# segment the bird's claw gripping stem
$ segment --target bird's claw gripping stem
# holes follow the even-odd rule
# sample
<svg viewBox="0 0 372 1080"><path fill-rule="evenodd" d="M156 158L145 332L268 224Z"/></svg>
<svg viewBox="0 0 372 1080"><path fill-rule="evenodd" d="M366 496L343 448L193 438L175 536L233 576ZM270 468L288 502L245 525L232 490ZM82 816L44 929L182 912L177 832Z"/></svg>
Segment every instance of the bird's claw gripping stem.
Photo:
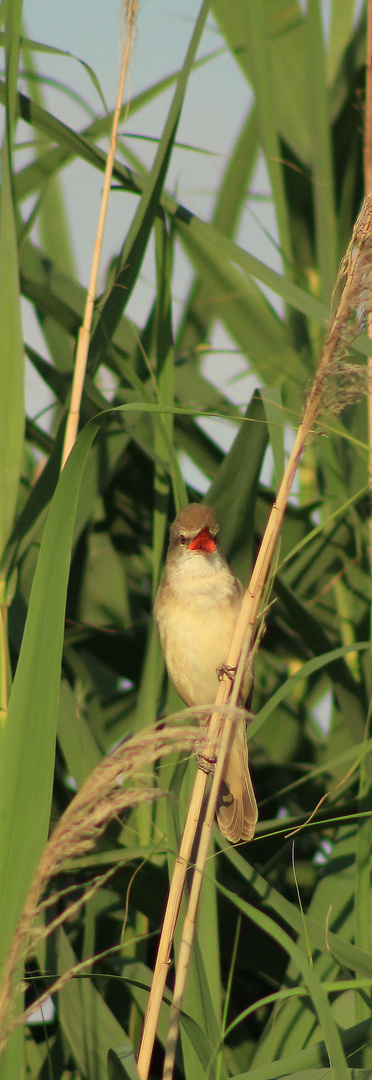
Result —
<svg viewBox="0 0 372 1080"><path fill-rule="evenodd" d="M196 755L196 761L197 767L207 775L214 772L216 761L216 757L210 758L206 757L202 754L199 751Z"/></svg>
<svg viewBox="0 0 372 1080"><path fill-rule="evenodd" d="M233 685L237 669L236 667L232 667L226 664L222 664L217 670L217 676L219 681L222 681L223 677L225 676L230 680Z"/></svg>

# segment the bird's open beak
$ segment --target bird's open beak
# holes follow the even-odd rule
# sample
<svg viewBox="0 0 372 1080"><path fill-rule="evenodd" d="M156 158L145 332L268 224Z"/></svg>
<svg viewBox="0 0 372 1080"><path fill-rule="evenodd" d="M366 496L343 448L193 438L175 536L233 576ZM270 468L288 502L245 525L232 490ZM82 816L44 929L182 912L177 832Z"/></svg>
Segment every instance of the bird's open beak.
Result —
<svg viewBox="0 0 372 1080"><path fill-rule="evenodd" d="M217 547L208 527L204 527L188 545L190 550L201 550L207 553L215 551Z"/></svg>

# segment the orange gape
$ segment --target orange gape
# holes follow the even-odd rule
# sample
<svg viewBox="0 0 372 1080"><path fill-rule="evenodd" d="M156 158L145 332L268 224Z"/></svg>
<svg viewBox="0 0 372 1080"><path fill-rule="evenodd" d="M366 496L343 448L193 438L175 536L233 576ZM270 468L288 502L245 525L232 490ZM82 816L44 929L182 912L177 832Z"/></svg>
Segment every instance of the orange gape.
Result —
<svg viewBox="0 0 372 1080"><path fill-rule="evenodd" d="M203 528L192 541L188 544L189 550L202 550L206 552L211 552L216 550L216 544L212 537L210 533L209 528Z"/></svg>

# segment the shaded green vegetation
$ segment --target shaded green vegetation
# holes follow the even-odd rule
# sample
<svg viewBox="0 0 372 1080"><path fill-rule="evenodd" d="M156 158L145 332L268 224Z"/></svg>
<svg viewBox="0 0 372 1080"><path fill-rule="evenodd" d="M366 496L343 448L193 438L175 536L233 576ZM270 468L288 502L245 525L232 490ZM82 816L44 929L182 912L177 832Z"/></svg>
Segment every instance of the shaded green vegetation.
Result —
<svg viewBox="0 0 372 1080"><path fill-rule="evenodd" d="M85 131L71 131L45 109L37 80L26 96L17 94L22 0L4 0L6 77L0 87L5 126L0 207L0 363L1 709L8 712L0 749L0 972L49 831L92 770L119 740L181 707L167 684L151 617L152 596L159 579L169 521L180 503L198 496L181 475L180 456L184 452L210 481L209 497L221 522L221 544L234 570L246 584L283 465L283 440L300 420L304 395L318 363L337 271L363 197L362 97L365 77L366 23L364 6L356 21L352 0L332 0L325 47L320 0L308 0L306 15L296 0L217 0L210 6L221 36L255 95L218 189L210 222L198 219L167 189L167 170L208 7L203 3L183 68L174 80L172 102L150 173L123 146L113 174L120 200L135 192L136 206L128 235L122 236L96 312L82 407L81 434L59 484L59 467L75 345L85 298L83 285L71 275L71 244L58 175L67 162L80 158L88 171L105 169L99 142L111 120L97 115ZM250 756L260 815L255 842L222 852L218 830L203 890L178 1055L177 1080L235 1077L367 1080L372 1074L371 826L370 705L371 698L369 521L367 408L364 400L349 406L337 420L327 414L300 467L299 492L286 514L265 635L257 659ZM51 1021L15 1030L1 1059L1 1080L113 1080L134 1075L138 1042L168 885L195 771L194 761L178 753L146 768L145 782L170 794L129 810L100 836L95 851L69 861L48 890L55 895L43 918L52 921L99 875L115 865L117 871L50 938L33 949L26 968L28 1006L59 972L97 955L97 959L60 989ZM276 213L284 271L279 274L236 244L236 238L260 151L265 157ZM242 413L206 378L202 363L218 318L261 385ZM26 356L56 398L55 420L49 433L23 413L23 354L20 313L21 295L32 302L46 343L44 356L25 342ZM150 237L156 253L156 288L147 322L138 326L125 314ZM180 244L195 273L177 333L172 311L174 251ZM201 428L198 419L213 413L235 422L237 435L227 456ZM19 116L38 137L32 161L18 170L14 147ZM169 1005L164 1003L151 1076L160 1077ZM271 488L262 483L261 467L270 444L276 469ZM351 360L362 364L367 344L359 311L361 333ZM280 317L261 286L270 286L282 304ZM112 377L113 399L105 397L102 365ZM43 240L36 244L29 231L37 218ZM36 199L31 221L23 208L28 195Z"/></svg>

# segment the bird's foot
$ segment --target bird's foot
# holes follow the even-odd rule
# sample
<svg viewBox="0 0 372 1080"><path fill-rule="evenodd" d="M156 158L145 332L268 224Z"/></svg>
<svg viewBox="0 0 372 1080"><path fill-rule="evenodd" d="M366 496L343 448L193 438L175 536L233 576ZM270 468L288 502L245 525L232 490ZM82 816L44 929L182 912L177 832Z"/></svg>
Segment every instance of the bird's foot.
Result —
<svg viewBox="0 0 372 1080"><path fill-rule="evenodd" d="M204 755L199 752L196 755L196 763L198 768L206 774L214 773L214 770L216 762L216 757L210 758L205 757Z"/></svg>
<svg viewBox="0 0 372 1080"><path fill-rule="evenodd" d="M236 667L232 667L226 664L222 664L217 670L217 676L219 681L223 681L222 680L225 675L231 682L233 685L237 669Z"/></svg>

